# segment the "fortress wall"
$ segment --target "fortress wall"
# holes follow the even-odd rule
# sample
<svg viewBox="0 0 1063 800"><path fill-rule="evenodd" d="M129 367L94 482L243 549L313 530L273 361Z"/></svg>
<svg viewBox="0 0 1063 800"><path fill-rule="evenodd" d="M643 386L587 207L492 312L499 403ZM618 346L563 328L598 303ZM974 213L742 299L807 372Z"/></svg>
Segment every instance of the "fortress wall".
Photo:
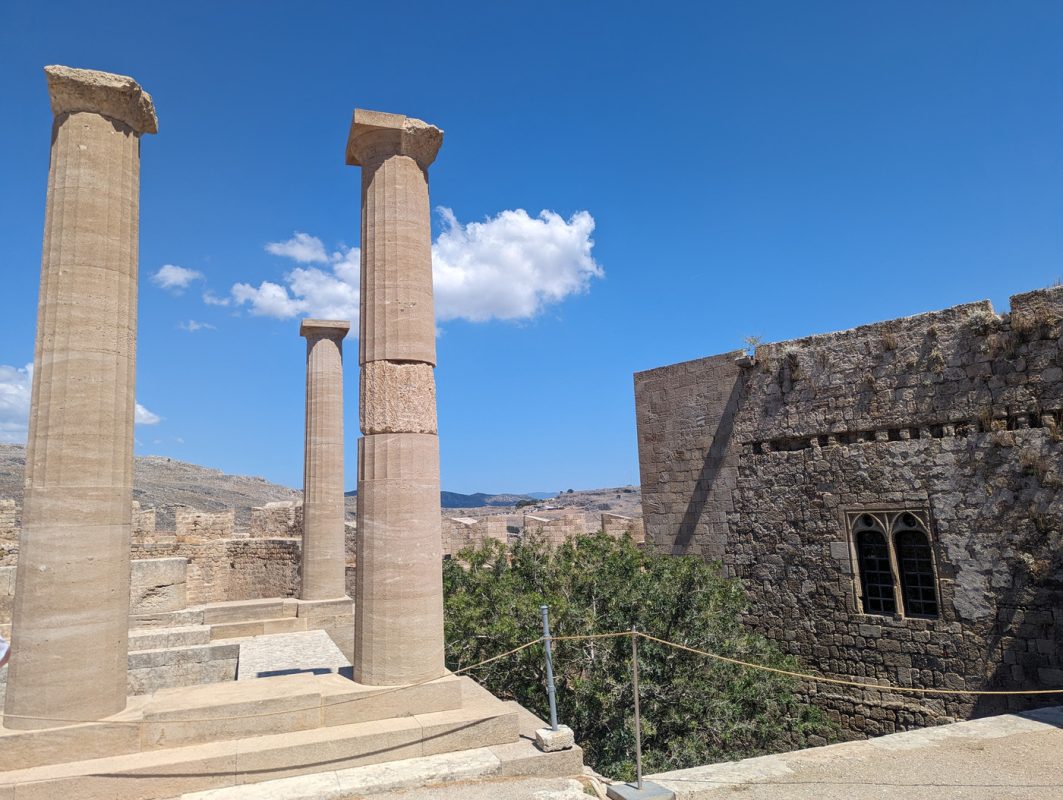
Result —
<svg viewBox="0 0 1063 800"><path fill-rule="evenodd" d="M922 687L1027 689L1063 687L1063 315L1063 286L1012 297L1010 314L997 316L987 301L757 348L755 364L735 352L638 373L634 376L646 544L664 553L696 554L742 580L752 602L745 621L811 669L835 676ZM908 509L928 520L940 610L934 618L863 613L851 526L854 513ZM805 688L851 733L869 735L1023 707L1027 701L851 692L823 685Z"/></svg>

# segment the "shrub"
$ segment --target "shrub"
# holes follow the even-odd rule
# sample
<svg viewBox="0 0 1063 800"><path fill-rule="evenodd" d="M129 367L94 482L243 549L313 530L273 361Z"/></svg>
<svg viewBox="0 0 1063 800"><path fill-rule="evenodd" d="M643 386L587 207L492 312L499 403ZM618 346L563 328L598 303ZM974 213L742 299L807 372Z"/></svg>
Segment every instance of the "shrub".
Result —
<svg viewBox="0 0 1063 800"><path fill-rule="evenodd" d="M719 654L772 666L797 667L764 638L745 631L738 619L746 601L738 581L720 578L718 568L695 557L657 555L641 551L628 537L620 541L600 533L571 540L555 549L535 538L510 547L491 541L445 562L447 665L453 670L488 658L541 636L540 604L549 604L553 636L623 631L635 624L645 633ZM784 750L824 741L832 730L819 711L796 700L794 681L783 676L742 668L640 639L639 645L644 771L654 772ZM556 642L555 665L559 719L573 728L589 764L605 774L627 780L634 775L630 638ZM545 719L548 714L542 646L533 647L470 673L498 697L515 700Z"/></svg>

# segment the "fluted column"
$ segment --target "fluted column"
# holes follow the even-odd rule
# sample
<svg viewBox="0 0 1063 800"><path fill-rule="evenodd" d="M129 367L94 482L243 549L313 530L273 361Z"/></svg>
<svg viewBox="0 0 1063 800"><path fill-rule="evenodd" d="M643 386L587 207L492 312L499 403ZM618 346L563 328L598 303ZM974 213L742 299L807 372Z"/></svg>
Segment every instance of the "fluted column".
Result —
<svg viewBox="0 0 1063 800"><path fill-rule="evenodd" d="M13 613L13 643L5 706L7 728L46 728L64 724L50 718L95 720L118 712L126 706L137 294L140 136L158 130L151 98L131 77L55 66L45 68L54 113L25 478L25 494Z"/></svg>
<svg viewBox="0 0 1063 800"><path fill-rule="evenodd" d="M304 522L302 556L302 600L327 600L345 597L344 471L342 341L351 327L348 321L306 319L301 322L300 335L307 339L306 422L304 461Z"/></svg>
<svg viewBox="0 0 1063 800"><path fill-rule="evenodd" d="M360 351L361 374L358 503L358 542L355 613L355 680L368 685L404 684L437 677L444 673L441 517L434 367L436 358L427 170L442 143L442 131L419 120L398 115L355 110L348 143L346 163L362 167L362 201Z"/></svg>

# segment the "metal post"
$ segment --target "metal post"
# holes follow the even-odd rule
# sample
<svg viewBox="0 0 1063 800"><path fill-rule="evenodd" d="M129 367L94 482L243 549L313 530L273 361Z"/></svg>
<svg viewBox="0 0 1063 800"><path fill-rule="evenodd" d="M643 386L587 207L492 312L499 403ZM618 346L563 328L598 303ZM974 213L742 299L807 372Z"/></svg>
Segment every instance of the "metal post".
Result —
<svg viewBox="0 0 1063 800"><path fill-rule="evenodd" d="M554 681L552 658L552 648L547 605L540 605L542 617L543 635L545 646L547 685L549 704L551 729L556 732L558 727L556 704L556 691Z"/></svg>
<svg viewBox="0 0 1063 800"><path fill-rule="evenodd" d="M632 667L634 702L634 714L635 732L637 789L641 792L643 788L641 743L640 709L639 700L638 663L638 636L637 627L632 625Z"/></svg>

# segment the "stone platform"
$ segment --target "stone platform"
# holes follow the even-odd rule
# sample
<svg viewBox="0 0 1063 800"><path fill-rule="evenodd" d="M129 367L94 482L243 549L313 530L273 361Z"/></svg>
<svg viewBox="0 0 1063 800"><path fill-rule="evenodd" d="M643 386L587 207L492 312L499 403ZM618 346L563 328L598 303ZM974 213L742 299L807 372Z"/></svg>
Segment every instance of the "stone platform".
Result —
<svg viewBox="0 0 1063 800"><path fill-rule="evenodd" d="M447 676L416 687L365 687L335 674L315 675L305 673L247 681L163 690L149 696L131 697L127 710L104 721L38 731L0 730L0 800L75 797L86 800L155 800L190 793L467 750L516 746L517 751L499 751L514 775L525 769L554 769L570 774L579 772L581 755L578 749L561 754L539 754L520 734L522 708L499 701L468 678Z"/></svg>

